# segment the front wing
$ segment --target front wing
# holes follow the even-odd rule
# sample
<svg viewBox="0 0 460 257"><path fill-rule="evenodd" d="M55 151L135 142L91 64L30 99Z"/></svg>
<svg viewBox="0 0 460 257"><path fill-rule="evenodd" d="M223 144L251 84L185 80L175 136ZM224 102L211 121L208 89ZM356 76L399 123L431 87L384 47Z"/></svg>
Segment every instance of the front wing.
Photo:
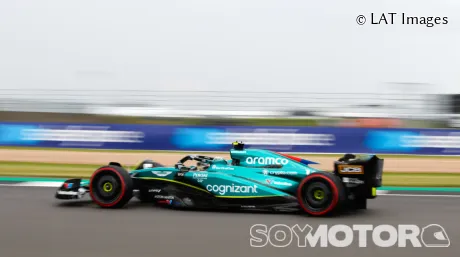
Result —
<svg viewBox="0 0 460 257"><path fill-rule="evenodd" d="M64 200L79 199L83 198L84 195L89 192L89 189L82 180L83 179L68 179L70 180L66 180L56 192L55 197L58 199Z"/></svg>

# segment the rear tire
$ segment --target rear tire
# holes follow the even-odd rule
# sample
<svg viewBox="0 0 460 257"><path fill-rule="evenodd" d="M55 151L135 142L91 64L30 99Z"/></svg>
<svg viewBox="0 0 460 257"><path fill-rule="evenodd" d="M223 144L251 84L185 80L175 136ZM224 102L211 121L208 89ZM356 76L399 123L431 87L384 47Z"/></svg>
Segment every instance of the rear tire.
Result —
<svg viewBox="0 0 460 257"><path fill-rule="evenodd" d="M326 216L338 212L341 208L346 199L346 191L339 177L331 173L325 172L315 172L303 179L299 185L297 192L297 197L300 205L303 211L312 216Z"/></svg>
<svg viewBox="0 0 460 257"><path fill-rule="evenodd" d="M117 166L112 166L103 166L94 172L90 180L89 189L92 200L101 207L106 208L120 208L124 206L129 202L133 195L133 182L128 172L124 168Z"/></svg>

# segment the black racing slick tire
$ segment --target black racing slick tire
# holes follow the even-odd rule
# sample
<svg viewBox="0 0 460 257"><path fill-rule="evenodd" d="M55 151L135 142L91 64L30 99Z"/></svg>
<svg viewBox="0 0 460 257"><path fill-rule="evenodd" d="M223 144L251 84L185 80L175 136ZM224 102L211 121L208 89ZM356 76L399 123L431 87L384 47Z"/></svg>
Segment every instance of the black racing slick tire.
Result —
<svg viewBox="0 0 460 257"><path fill-rule="evenodd" d="M297 192L297 196L301 209L306 213L312 216L325 216L336 213L342 208L346 199L346 191L341 179L332 173L326 172L316 172L306 176L300 183Z"/></svg>
<svg viewBox="0 0 460 257"><path fill-rule="evenodd" d="M128 172L123 167L108 165L110 166L103 166L94 172L90 180L89 189L92 200L101 207L106 208L120 208L125 206L133 196L133 182Z"/></svg>

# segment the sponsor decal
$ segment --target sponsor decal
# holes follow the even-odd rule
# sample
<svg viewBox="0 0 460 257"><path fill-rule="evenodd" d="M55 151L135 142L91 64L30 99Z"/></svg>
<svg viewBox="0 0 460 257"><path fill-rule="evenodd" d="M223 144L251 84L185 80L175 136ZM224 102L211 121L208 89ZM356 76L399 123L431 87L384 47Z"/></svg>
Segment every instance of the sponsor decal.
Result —
<svg viewBox="0 0 460 257"><path fill-rule="evenodd" d="M31 140L26 140L23 136L24 131L28 130L29 129L34 129L37 127L34 125L2 125L4 124L0 125L0 145L6 144L25 145L35 145L39 144L39 141Z"/></svg>
<svg viewBox="0 0 460 257"><path fill-rule="evenodd" d="M206 188L208 191L217 193L221 195L225 195L227 193L257 193L257 185L249 186L242 186L231 184L233 185L207 185Z"/></svg>
<svg viewBox="0 0 460 257"><path fill-rule="evenodd" d="M284 186L292 186L292 184L291 183L278 181L268 179L266 180L267 184L279 185Z"/></svg>
<svg viewBox="0 0 460 257"><path fill-rule="evenodd" d="M155 198L160 199L166 199L170 200L174 199L174 196L170 196L160 195L155 195L154 199Z"/></svg>
<svg viewBox="0 0 460 257"><path fill-rule="evenodd" d="M366 183L362 180L356 178L352 178L344 177L342 179L344 183L357 184L363 184Z"/></svg>
<svg viewBox="0 0 460 257"><path fill-rule="evenodd" d="M126 131L104 130L93 129L99 127L95 126L67 126L66 129L47 129L43 128L31 129L26 129L22 130L22 140L45 141L74 142L91 142L114 143L142 143L145 136L143 132L135 131ZM109 127L106 127L107 130Z"/></svg>
<svg viewBox="0 0 460 257"><path fill-rule="evenodd" d="M364 174L363 166L359 165L338 165L338 169L339 173L344 174Z"/></svg>
<svg viewBox="0 0 460 257"><path fill-rule="evenodd" d="M177 175L179 177L184 177L185 175L186 174L182 172L178 172Z"/></svg>
<svg viewBox="0 0 460 257"><path fill-rule="evenodd" d="M245 161L248 164L270 165L276 164L280 165L284 165L288 164L289 161L288 160L283 158L265 157L247 157Z"/></svg>
<svg viewBox="0 0 460 257"><path fill-rule="evenodd" d="M272 183L276 185L287 186L292 186L292 184L288 182L285 182L275 181Z"/></svg>
<svg viewBox="0 0 460 257"><path fill-rule="evenodd" d="M196 172L198 173L193 173L193 178L204 178L202 179L207 178L208 174L206 173L200 173Z"/></svg>
<svg viewBox="0 0 460 257"><path fill-rule="evenodd" d="M197 180L198 182L202 182L204 180L208 178L208 174L207 173L195 172L197 173L193 173L193 178Z"/></svg>
<svg viewBox="0 0 460 257"><path fill-rule="evenodd" d="M160 203L165 204L172 205L173 201L171 200L161 200L157 202Z"/></svg>
<svg viewBox="0 0 460 257"><path fill-rule="evenodd" d="M71 188L73 185L73 183L64 183L64 188Z"/></svg>
<svg viewBox="0 0 460 257"><path fill-rule="evenodd" d="M61 195L76 195L80 194L78 192L68 191L58 191L58 194Z"/></svg>
<svg viewBox="0 0 460 257"><path fill-rule="evenodd" d="M261 172L265 175L297 175L298 173L299 172L293 171L274 171L264 170Z"/></svg>
<svg viewBox="0 0 460 257"><path fill-rule="evenodd" d="M233 128L229 129L213 128L178 128L173 131L172 143L179 148L184 149L205 149L209 150L214 149L220 149L228 144L237 140L244 140L246 145L257 146L265 146L257 148L290 149L294 146L335 146L335 135L331 134L301 133L307 129L284 129L257 128L251 129L246 128L241 130Z"/></svg>
<svg viewBox="0 0 460 257"><path fill-rule="evenodd" d="M173 172L165 171L152 171L152 173L158 176L163 177L167 176Z"/></svg>
<svg viewBox="0 0 460 257"><path fill-rule="evenodd" d="M234 170L234 169L233 167L229 167L223 166L212 165L212 167L210 168L217 170Z"/></svg>
<svg viewBox="0 0 460 257"><path fill-rule="evenodd" d="M151 193L160 193L161 191L161 189L149 189L148 192Z"/></svg>
<svg viewBox="0 0 460 257"><path fill-rule="evenodd" d="M413 131L397 131L373 130L367 133L366 146L374 151L387 151L412 152L422 148L458 149L460 144L460 135L456 132L452 132L448 133L439 131L434 131L430 133L430 131L424 133Z"/></svg>
<svg viewBox="0 0 460 257"><path fill-rule="evenodd" d="M416 148L411 146L410 140L408 139L419 134L412 131L402 131L396 130L392 131L382 130L370 130L367 134L364 143L365 145L370 151L375 152L381 151L386 152L411 152L416 151Z"/></svg>
<svg viewBox="0 0 460 257"><path fill-rule="evenodd" d="M213 145L217 144L221 144L225 145L237 139L244 139L246 145L264 145L268 146L291 145L300 145L333 146L335 142L335 136L331 134L295 133L299 131L295 129L287 133L285 129L280 130L274 129L255 129L251 132L237 132L215 131L207 129L202 129L201 132L204 143ZM189 140L190 136L185 140Z"/></svg>

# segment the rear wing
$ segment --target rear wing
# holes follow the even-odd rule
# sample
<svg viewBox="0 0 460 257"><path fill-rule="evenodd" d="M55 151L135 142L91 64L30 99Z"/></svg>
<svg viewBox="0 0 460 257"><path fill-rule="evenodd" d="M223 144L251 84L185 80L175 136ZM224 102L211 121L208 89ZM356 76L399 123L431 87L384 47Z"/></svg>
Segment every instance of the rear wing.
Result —
<svg viewBox="0 0 460 257"><path fill-rule="evenodd" d="M341 178L345 177L358 179L363 180L368 187L382 187L382 175L383 171L384 159L381 159L374 155L365 155L357 157L351 154L347 154L338 160L339 161L334 162L334 173Z"/></svg>

